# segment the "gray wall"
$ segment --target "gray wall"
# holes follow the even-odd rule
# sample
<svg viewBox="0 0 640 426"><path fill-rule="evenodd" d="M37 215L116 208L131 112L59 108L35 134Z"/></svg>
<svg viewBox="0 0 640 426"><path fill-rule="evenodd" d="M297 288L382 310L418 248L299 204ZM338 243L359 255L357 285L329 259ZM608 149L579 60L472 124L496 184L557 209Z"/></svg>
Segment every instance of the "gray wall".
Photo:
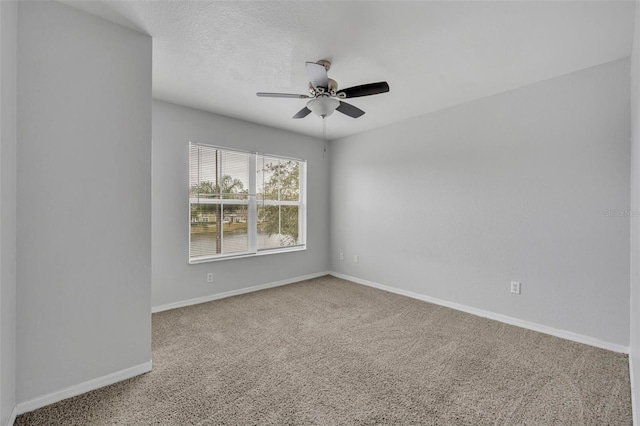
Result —
<svg viewBox="0 0 640 426"><path fill-rule="evenodd" d="M640 410L640 286L640 217L635 216L631 218L631 276L630 299L630 363L632 370L631 384L635 391L634 397L634 418L638 417L638 410ZM632 133L631 146L631 206L632 212L640 212L640 7L636 5L634 40L631 61L631 129Z"/></svg>
<svg viewBox="0 0 640 426"><path fill-rule="evenodd" d="M150 300L151 248L151 38L55 2L20 2L18 33L18 134L17 313L17 402L21 403L54 391L148 362L151 358Z"/></svg>
<svg viewBox="0 0 640 426"><path fill-rule="evenodd" d="M160 101L153 101L153 121L152 262L152 305L156 307L186 300L321 272L328 270L329 218L328 174L329 154L324 155L325 143L321 140L208 113ZM189 210L188 205L188 141L293 157L307 160L308 225L307 232L307 250L303 251L188 265ZM206 283L206 275L211 271L214 275L214 284ZM319 127L322 123L319 118L309 116L309 120L316 120Z"/></svg>
<svg viewBox="0 0 640 426"><path fill-rule="evenodd" d="M15 405L16 332L16 78L17 60L16 56L17 40L17 2L2 1L0 5L0 175L0 424L6 425Z"/></svg>
<svg viewBox="0 0 640 426"><path fill-rule="evenodd" d="M333 142L331 146L331 264L334 271L378 283L627 346L629 342L629 216L607 217L606 209L615 214L629 208L630 175L629 60L620 60ZM522 282L522 295L509 294L511 280ZM338 260L339 251L346 253L345 261ZM359 263L352 262L352 255L359 254Z"/></svg>

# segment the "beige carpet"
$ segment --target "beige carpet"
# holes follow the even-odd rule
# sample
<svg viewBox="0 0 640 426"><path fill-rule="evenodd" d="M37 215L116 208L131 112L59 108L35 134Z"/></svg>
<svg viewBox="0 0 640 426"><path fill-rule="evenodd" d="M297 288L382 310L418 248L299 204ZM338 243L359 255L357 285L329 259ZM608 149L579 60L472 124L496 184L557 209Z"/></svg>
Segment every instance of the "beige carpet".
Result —
<svg viewBox="0 0 640 426"><path fill-rule="evenodd" d="M626 356L496 322L327 276L299 283L153 315L153 372L19 416L17 425L209 425L220 424L249 425L339 424L348 425L395 424L404 425L631 425L631 411L628 360Z"/></svg>

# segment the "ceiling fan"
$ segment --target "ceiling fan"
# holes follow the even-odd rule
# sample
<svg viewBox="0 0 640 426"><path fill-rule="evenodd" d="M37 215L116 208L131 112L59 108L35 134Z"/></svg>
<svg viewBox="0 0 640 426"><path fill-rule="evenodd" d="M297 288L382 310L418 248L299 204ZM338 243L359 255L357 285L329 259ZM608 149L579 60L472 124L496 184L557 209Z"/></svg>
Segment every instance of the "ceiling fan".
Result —
<svg viewBox="0 0 640 426"><path fill-rule="evenodd" d="M310 99L305 107L291 118L298 119L303 118L312 112L323 118L329 116L336 110L353 118L357 118L363 115L364 111L348 103L341 101L343 99L374 95L389 92L389 86L387 82L370 83L339 90L336 80L328 78L327 74L332 64L324 59L315 63L311 62L306 62L306 68L309 79L309 95L301 94L277 93L259 92L255 94L260 97L270 97L304 99Z"/></svg>

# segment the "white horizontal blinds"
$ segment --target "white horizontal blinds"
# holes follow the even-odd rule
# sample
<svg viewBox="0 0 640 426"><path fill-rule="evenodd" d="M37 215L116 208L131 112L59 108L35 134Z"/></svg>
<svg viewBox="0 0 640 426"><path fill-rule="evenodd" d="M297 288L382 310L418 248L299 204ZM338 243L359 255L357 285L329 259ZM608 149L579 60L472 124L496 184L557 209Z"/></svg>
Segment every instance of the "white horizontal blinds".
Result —
<svg viewBox="0 0 640 426"><path fill-rule="evenodd" d="M227 254L248 252L249 161L253 157L249 154L194 144L190 144L189 172L191 221L190 226L190 259L204 257L218 256Z"/></svg>
<svg viewBox="0 0 640 426"><path fill-rule="evenodd" d="M249 166L250 154L224 150L212 147L190 144L190 195L205 199L247 200L249 192Z"/></svg>
<svg viewBox="0 0 640 426"><path fill-rule="evenodd" d="M301 161L257 155L257 191L256 195L257 223L257 249L261 250L277 248L301 244L301 233L300 206L301 202L300 179Z"/></svg>
<svg viewBox="0 0 640 426"><path fill-rule="evenodd" d="M249 166L250 154L231 151L216 150L220 152L221 162L219 170L219 174L221 193L223 199L248 200L249 190Z"/></svg>

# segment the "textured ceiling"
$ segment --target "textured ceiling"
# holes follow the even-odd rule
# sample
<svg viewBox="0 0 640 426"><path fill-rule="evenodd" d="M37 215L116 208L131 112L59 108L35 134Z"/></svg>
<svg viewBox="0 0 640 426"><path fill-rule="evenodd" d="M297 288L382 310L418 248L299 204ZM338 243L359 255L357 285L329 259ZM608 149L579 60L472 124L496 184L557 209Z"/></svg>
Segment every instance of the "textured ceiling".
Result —
<svg viewBox="0 0 640 426"><path fill-rule="evenodd" d="M304 62L328 58L333 64L329 75L343 88L355 85L386 80L392 89L389 93L349 101L367 113L356 120L336 112L327 119L327 139L335 139L610 61L630 56L635 3L606 1L576 2L364 2L270 2L154 1L66 1L70 5L149 34L153 37L153 97L224 115L315 136L322 136L322 120L314 114L298 121L290 118L305 105L305 100L261 98L255 96L257 91L306 93L307 81Z"/></svg>

